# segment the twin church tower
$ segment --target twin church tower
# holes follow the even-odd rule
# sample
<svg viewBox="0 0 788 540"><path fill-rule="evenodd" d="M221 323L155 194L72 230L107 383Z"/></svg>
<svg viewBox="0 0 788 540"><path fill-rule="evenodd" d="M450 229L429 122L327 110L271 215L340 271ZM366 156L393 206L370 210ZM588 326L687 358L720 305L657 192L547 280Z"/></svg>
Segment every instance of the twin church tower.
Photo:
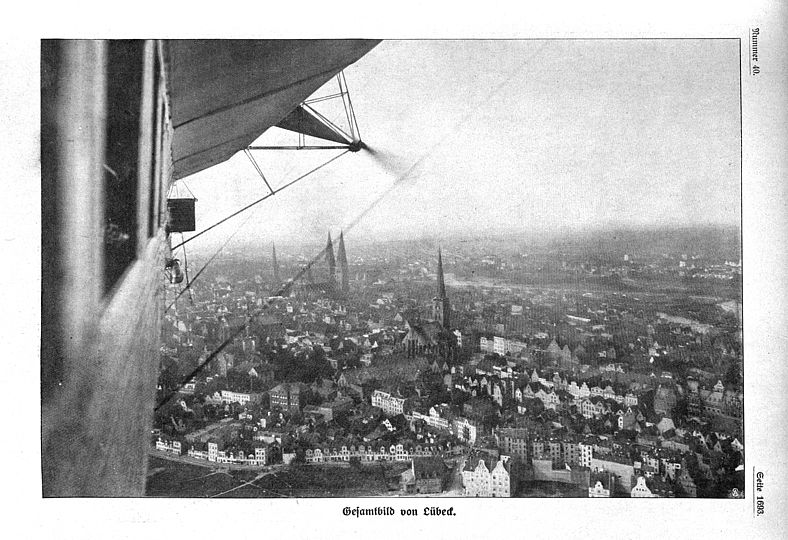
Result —
<svg viewBox="0 0 788 540"><path fill-rule="evenodd" d="M314 260L305 267L304 272L307 282L306 287L312 289L319 288L328 291L345 293L349 292L349 275L348 264L344 241L343 232L340 233L339 242L337 252L335 257L332 239L329 231L326 247L323 251L328 268L328 275L327 280L316 284L312 272L312 266L319 258ZM273 274L274 282L278 284L282 283L277 258L275 244L272 247L272 256ZM337 270L337 263L339 267Z"/></svg>
<svg viewBox="0 0 788 540"><path fill-rule="evenodd" d="M315 284L311 270L311 263L305 270L307 284L303 284L303 288L310 289L318 288L325 292L332 292L349 293L349 273L343 233L341 231L335 259L332 239L330 233L324 250L325 258L328 268L328 280ZM450 304L446 292L441 251L439 247L438 252L437 275L437 296L433 298L432 313L432 320L436 322L444 329L448 329L450 325ZM274 282L278 284L282 282L276 254L275 244L272 248L272 261Z"/></svg>

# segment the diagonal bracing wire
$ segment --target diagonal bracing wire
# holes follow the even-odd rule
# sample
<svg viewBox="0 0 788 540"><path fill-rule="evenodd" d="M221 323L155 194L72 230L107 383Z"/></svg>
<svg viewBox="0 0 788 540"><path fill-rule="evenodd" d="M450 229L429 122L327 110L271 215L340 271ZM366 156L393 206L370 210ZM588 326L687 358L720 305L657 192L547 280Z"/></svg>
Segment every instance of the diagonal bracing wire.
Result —
<svg viewBox="0 0 788 540"><path fill-rule="evenodd" d="M307 176L326 166L350 151L346 150L324 163L282 186L272 191L261 198L236 211L235 212L187 239L172 248L174 250L191 241L221 224L238 215L278 193L293 185Z"/></svg>
<svg viewBox="0 0 788 540"><path fill-rule="evenodd" d="M164 398L159 403L154 410L158 410L175 396L183 385L197 375L220 353L235 340L235 338L246 330L250 324L266 311L271 305L271 301L267 298L263 305L247 316L243 324L236 329L201 363L188 375L182 380L177 389L172 391ZM327 246L316 255L302 268L297 272L294 278L281 285L279 289L273 296L277 297L285 295L296 281L300 280L309 269L324 256Z"/></svg>
<svg viewBox="0 0 788 540"><path fill-rule="evenodd" d="M254 158L251 152L248 148L244 148L244 152L247 156L255 169L258 173L272 194L274 190L271 187L262 170Z"/></svg>
<svg viewBox="0 0 788 540"><path fill-rule="evenodd" d="M243 222L241 222L234 232L226 238L222 245L218 248L208 260L189 281L187 277L187 283L185 287L179 291L175 298L165 309L165 313L171 309L175 305L177 301L187 290L191 293L191 289L194 283L199 277L223 250L228 244L250 219L254 216L254 212L251 212ZM185 247L182 248L185 255Z"/></svg>
<svg viewBox="0 0 788 540"><path fill-rule="evenodd" d="M196 199L196 198L190 189L188 185L185 180L181 180L181 182L185 188L191 196L191 197Z"/></svg>
<svg viewBox="0 0 788 540"><path fill-rule="evenodd" d="M186 288L179 291L177 296L171 304L167 306L165 312L172 308L180 297L188 290L193 304L192 287L194 283L213 261L223 250L231 240L243 227L251 218L252 214L250 214L225 241L201 268L197 272L190 280L186 275L187 283ZM293 170L295 166L291 164L290 166L283 176L287 177ZM185 246L180 245L185 257ZM183 242L183 236L181 233L181 239Z"/></svg>
<svg viewBox="0 0 788 540"><path fill-rule="evenodd" d="M350 124L351 133L355 141L356 140L361 140L361 137L350 94L347 88L347 82L345 78L344 71L340 72L340 87L344 87L343 102L345 97L347 98L346 111L348 115L348 119Z"/></svg>
<svg viewBox="0 0 788 540"><path fill-rule="evenodd" d="M186 287L189 291L190 300L192 305L194 305L194 301L189 277L188 266L188 261L187 256L186 249L185 245L181 247L183 253L184 263L184 271L186 283ZM181 234L181 239L183 242L183 233L179 233Z"/></svg>

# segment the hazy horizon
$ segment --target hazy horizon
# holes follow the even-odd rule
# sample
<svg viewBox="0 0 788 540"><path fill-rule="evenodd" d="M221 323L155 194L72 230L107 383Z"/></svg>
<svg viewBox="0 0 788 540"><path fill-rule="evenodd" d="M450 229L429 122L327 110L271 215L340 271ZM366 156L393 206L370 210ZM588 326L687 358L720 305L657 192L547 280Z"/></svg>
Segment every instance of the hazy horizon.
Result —
<svg viewBox="0 0 788 540"><path fill-rule="evenodd" d="M741 228L737 223L732 225L654 226L641 225L628 227L624 226L567 231L555 231L550 234L541 234L518 231L475 233L429 234L372 240L365 238L357 238L352 234L345 234L345 242L348 250L352 251L354 247L365 248L395 244L422 243L435 246L455 244L465 242L498 242L505 241L520 244L529 244L536 250L555 244L592 243L596 244L601 241L614 242L624 242L623 237L638 237L642 240L665 241L670 235L679 236L682 241L693 240L702 235L724 237L741 250ZM317 252L325 247L328 230L322 236L292 241L272 241L267 238L235 238L228 243L225 252L253 248L262 253L268 253L275 244L278 255L285 255L313 251ZM217 244L195 241L186 245L191 253L200 256L211 255L218 247ZM339 237L332 232L332 238L336 251Z"/></svg>

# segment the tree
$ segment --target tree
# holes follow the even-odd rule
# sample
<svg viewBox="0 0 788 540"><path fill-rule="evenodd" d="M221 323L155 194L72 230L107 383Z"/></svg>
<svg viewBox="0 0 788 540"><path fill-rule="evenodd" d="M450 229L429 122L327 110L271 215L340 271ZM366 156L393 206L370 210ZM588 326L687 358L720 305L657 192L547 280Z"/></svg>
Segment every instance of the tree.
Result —
<svg viewBox="0 0 788 540"><path fill-rule="evenodd" d="M320 394L316 392L310 391L305 392L305 401L306 405L320 405L323 400Z"/></svg>
<svg viewBox="0 0 788 540"><path fill-rule="evenodd" d="M307 356L304 368L304 378L300 380L310 382L324 378L330 378L333 374L333 369L327 359L324 350L320 347L313 347L309 354Z"/></svg>
<svg viewBox="0 0 788 540"><path fill-rule="evenodd" d="M345 367L349 369L357 369L361 367L360 358L360 353L356 352L347 355L344 362Z"/></svg>
<svg viewBox="0 0 788 540"><path fill-rule="evenodd" d="M740 388L742 384L738 362L734 361L730 363L724 375L722 380L723 384L727 387L733 387Z"/></svg>
<svg viewBox="0 0 788 540"><path fill-rule="evenodd" d="M671 412L671 416L676 419L682 419L687 418L688 414L688 400L684 397L679 397L676 402L676 404Z"/></svg>
<svg viewBox="0 0 788 540"><path fill-rule="evenodd" d="M450 401L453 407L462 410L463 405L470 399L470 395L468 393L461 391L457 389L452 389L450 396Z"/></svg>

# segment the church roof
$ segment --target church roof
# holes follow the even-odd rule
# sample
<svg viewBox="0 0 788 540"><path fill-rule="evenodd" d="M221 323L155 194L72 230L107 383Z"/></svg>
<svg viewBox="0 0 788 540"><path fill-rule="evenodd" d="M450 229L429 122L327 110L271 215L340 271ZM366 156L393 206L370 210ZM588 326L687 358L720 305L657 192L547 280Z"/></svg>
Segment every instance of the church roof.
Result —
<svg viewBox="0 0 788 540"><path fill-rule="evenodd" d="M439 323L435 321L427 321L423 322L415 323L408 322L409 327L411 328L411 332L421 337L426 342L430 344L437 344L440 337L445 331Z"/></svg>

